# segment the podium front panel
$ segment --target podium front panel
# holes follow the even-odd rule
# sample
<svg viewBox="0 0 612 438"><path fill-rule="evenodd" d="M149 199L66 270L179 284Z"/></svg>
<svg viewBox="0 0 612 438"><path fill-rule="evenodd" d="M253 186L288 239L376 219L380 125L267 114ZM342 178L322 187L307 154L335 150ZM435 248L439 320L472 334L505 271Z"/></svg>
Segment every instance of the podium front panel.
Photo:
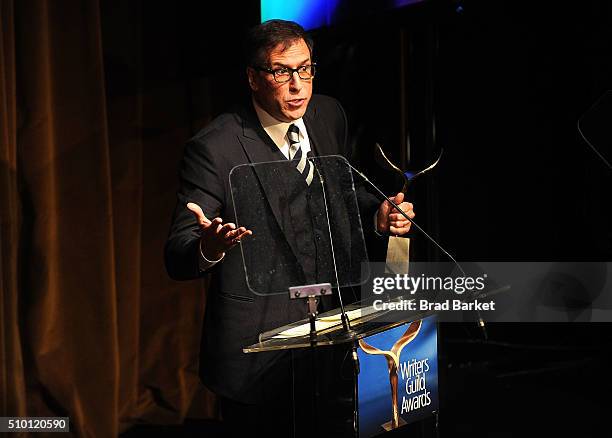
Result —
<svg viewBox="0 0 612 438"><path fill-rule="evenodd" d="M362 271L362 264L368 261L353 178L348 162L342 156L327 156L296 160L288 160L241 165L233 168L230 174L230 184L237 225L251 230L253 234L244 239L240 245L248 288L256 295L287 294L290 287L324 283L330 283L333 288L359 285L367 274Z"/></svg>
<svg viewBox="0 0 612 438"><path fill-rule="evenodd" d="M360 364L360 372L358 380L359 418L359 438L368 438L390 431L432 415L438 408L438 372L437 331L436 316L424 319L408 322L385 331L360 339L358 353Z"/></svg>

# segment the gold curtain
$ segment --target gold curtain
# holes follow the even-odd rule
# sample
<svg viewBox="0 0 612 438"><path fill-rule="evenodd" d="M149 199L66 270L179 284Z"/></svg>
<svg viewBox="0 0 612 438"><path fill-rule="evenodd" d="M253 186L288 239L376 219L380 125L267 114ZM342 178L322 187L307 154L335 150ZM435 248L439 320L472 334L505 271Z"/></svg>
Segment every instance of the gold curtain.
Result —
<svg viewBox="0 0 612 438"><path fill-rule="evenodd" d="M69 416L76 436L112 437L136 422L180 423L190 408L201 418L214 417L214 399L205 391L197 407L190 406L198 388L197 365L201 323L204 305L201 283L175 283L167 278L163 265L162 250L175 200L177 162L193 121L185 111L183 84L170 84L162 89L143 89L139 2L131 2L117 22L120 28L104 29L100 4L94 0L0 0L1 26L0 30L1 178L0 216L2 221L0 255L2 327L0 333L2 415ZM132 75L127 91L111 92L107 89L108 64L125 66ZM106 49L112 49L121 56L109 59Z"/></svg>

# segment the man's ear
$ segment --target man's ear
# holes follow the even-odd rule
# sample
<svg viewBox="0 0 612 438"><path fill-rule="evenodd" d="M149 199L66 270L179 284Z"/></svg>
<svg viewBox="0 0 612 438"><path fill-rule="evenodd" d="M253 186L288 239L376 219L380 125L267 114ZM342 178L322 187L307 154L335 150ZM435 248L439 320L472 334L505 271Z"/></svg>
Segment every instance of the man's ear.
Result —
<svg viewBox="0 0 612 438"><path fill-rule="evenodd" d="M257 84L257 80L256 76L257 72L252 68L251 67L247 67L246 69L249 85L252 91L257 91L258 87Z"/></svg>

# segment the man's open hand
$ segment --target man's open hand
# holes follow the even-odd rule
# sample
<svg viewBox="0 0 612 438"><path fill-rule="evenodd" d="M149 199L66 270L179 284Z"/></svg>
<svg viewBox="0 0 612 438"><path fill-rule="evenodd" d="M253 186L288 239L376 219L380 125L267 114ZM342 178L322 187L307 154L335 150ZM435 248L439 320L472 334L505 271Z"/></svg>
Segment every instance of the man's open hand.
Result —
<svg viewBox="0 0 612 438"><path fill-rule="evenodd" d="M378 233L389 233L393 235L401 235L405 234L410 230L411 222L409 221L394 208L389 202L385 200L378 209L377 216L376 225ZM410 219L414 218L415 214L413 210L413 204L408 202L404 202L404 195L401 191L396 196L389 198L405 212Z"/></svg>
<svg viewBox="0 0 612 438"><path fill-rule="evenodd" d="M237 228L234 223L227 223L223 224L223 220L219 217L215 218L211 221L205 216L200 206L194 203L188 203L187 207L195 216L201 230L200 246L202 253L206 259L212 261L219 260L225 252L240 242L241 239L249 235L252 235L252 231L248 230L244 227Z"/></svg>

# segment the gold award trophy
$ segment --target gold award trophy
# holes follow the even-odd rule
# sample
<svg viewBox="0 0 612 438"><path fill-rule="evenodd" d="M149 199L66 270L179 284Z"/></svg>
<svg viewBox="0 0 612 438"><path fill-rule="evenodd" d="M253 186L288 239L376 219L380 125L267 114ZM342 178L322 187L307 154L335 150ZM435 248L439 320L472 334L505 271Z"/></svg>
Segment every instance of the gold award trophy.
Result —
<svg viewBox="0 0 612 438"><path fill-rule="evenodd" d="M387 272L392 273L408 273L410 239L408 238L393 236L389 236L386 261ZM423 175L431 171L439 163L443 153L443 149L441 149L437 159L431 164L425 168L419 171L415 171L409 170L403 171L388 158L380 145L376 142L375 155L375 161L383 168L401 176L403 182L402 193L406 194L409 187L414 180Z"/></svg>
<svg viewBox="0 0 612 438"><path fill-rule="evenodd" d="M387 361L391 391L392 405L392 419L382 425L383 429L387 431L397 428L407 423L399 416L398 407L398 372L401 352L405 346L415 339L419 332L422 324L421 320L410 323L410 324L403 335L395 342L390 351L384 351L369 345L361 338L358 343L365 353L375 355L383 355Z"/></svg>

